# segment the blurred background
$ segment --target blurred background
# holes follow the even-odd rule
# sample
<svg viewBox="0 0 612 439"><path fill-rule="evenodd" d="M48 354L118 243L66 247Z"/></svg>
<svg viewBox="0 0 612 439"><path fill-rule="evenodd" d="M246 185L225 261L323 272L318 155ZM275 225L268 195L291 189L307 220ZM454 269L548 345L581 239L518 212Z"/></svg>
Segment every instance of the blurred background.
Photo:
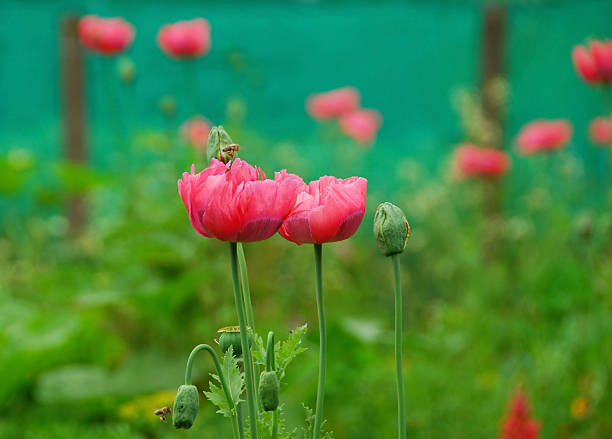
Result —
<svg viewBox="0 0 612 439"><path fill-rule="evenodd" d="M219 327L236 324L225 244L195 234L177 192L176 181L193 164L202 169L209 125L223 124L241 148L240 156L269 173L284 168L309 180L324 175L368 178L368 210L359 232L348 241L326 245L324 280L330 331L326 419L336 438L390 438L396 434L393 356L393 294L390 262L379 254L371 234L373 211L379 202L390 200L404 209L413 233L403 260L406 302L405 359L409 436L415 438L499 438L509 399L520 388L527 394L542 438L612 438L612 213L612 128L597 136L590 121L612 114L607 80L584 82L571 61L574 46L611 37L612 2L602 0L512 1L494 3L474 0L304 1L219 2L178 0L164 5L141 1L3 1L0 7L0 393L0 438L156 438L229 436L229 426L204 399L195 427L178 433L151 413L155 408L172 403L189 350L197 343L211 343ZM282 397L290 425L303 425L302 403L314 406L318 339L311 250L278 237L245 246L258 330L284 333L308 322L307 351L291 365ZM163 24L203 17L210 23L210 49L185 58L160 49L157 38ZM88 14L124 18L135 34L110 50L85 49L78 19ZM360 104L372 118L354 124L343 116L322 120L311 104L314 94L349 86L360 95ZM561 119L572 128L566 140L526 156L517 140L526 123L540 119ZM511 166L500 171L463 169L455 147L467 143L503 151ZM211 363L203 361L197 366L197 383L205 389Z"/></svg>

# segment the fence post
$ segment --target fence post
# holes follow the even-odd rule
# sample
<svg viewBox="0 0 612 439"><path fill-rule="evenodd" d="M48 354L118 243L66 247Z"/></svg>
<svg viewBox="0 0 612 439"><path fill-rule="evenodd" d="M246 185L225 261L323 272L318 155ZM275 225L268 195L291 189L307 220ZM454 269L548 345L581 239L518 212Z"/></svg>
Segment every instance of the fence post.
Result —
<svg viewBox="0 0 612 439"><path fill-rule="evenodd" d="M71 14L63 17L61 25L61 71L62 81L64 136L65 146L64 153L67 160L76 164L85 164L86 156L85 131L85 110L83 57L79 46L78 33L78 16ZM67 213L69 224L69 231L71 235L78 235L82 230L86 220L86 209L84 196L80 194L71 194L67 202Z"/></svg>

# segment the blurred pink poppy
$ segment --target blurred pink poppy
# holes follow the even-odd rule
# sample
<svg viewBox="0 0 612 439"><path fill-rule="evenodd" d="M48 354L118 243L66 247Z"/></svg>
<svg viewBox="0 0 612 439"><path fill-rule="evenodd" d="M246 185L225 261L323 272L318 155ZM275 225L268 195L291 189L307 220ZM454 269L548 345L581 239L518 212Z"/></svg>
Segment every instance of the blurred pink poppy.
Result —
<svg viewBox="0 0 612 439"><path fill-rule="evenodd" d="M600 145L611 146L612 142L612 119L609 117L597 117L590 122L588 131L590 140L594 143Z"/></svg>
<svg viewBox="0 0 612 439"><path fill-rule="evenodd" d="M548 152L566 147L572 136L573 130L571 123L567 120L563 119L557 120L537 120L527 123L520 131L517 141L520 152L528 155L543 151Z"/></svg>
<svg viewBox="0 0 612 439"><path fill-rule="evenodd" d="M306 106L308 114L315 119L323 120L341 116L345 114L359 109L361 99L359 91L353 87L343 87L334 90L312 95L307 98Z"/></svg>
<svg viewBox="0 0 612 439"><path fill-rule="evenodd" d="M606 83L612 80L612 41L608 40L592 40L588 46L579 45L575 46L572 52L572 57L574 65L578 73L586 82L593 83Z"/></svg>
<svg viewBox="0 0 612 439"><path fill-rule="evenodd" d="M157 42L162 51L171 57L178 58L193 58L203 56L209 52L211 45L211 31L209 22L202 18L196 18L188 21L182 21L162 26L157 35Z"/></svg>
<svg viewBox="0 0 612 439"><path fill-rule="evenodd" d="M511 161L507 153L497 149L480 147L467 143L458 146L455 150L454 155L454 167L461 177L467 178L472 176L494 178L506 174L510 167Z"/></svg>
<svg viewBox="0 0 612 439"><path fill-rule="evenodd" d="M199 150L204 150L207 146L209 134L212 125L206 118L200 115L196 115L184 122L180 128L180 134L183 139L187 141L190 145Z"/></svg>
<svg viewBox="0 0 612 439"><path fill-rule="evenodd" d="M130 46L134 38L135 33L132 25L123 19L118 17L114 18L103 18L93 15L87 15L80 19L78 25L78 32L80 40L83 46L91 50L107 55L113 55L123 51Z"/></svg>
<svg viewBox="0 0 612 439"><path fill-rule="evenodd" d="M382 117L378 111L369 109L361 109L342 115L339 120L339 123L341 131L358 143L370 143L374 141L380 128L382 121Z"/></svg>

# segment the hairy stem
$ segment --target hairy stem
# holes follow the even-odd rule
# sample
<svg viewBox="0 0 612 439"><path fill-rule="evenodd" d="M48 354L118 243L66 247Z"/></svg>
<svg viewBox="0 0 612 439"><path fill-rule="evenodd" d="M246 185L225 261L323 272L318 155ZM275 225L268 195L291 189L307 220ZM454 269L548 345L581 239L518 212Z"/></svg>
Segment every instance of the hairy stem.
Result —
<svg viewBox="0 0 612 439"><path fill-rule="evenodd" d="M395 288L395 356L396 378L398 405L398 435L399 439L406 439L406 419L405 396L403 372L402 347L403 347L403 311L401 286L400 255L395 253L392 258L394 268Z"/></svg>
<svg viewBox="0 0 612 439"><path fill-rule="evenodd" d="M237 243L230 243L230 256L234 296L240 329L240 333L243 355L247 400L247 406L249 418L249 424L251 435L251 439L257 439L257 408L255 398L253 371L251 352L248 342L247 326L246 324L244 304L241 293L238 271L237 250Z"/></svg>
<svg viewBox="0 0 612 439"><path fill-rule="evenodd" d="M220 363L217 355L213 348L206 344L199 344L193 349L188 358L185 373L185 385L191 385L192 381L192 372L193 364L196 354L202 350L206 351L211 355L224 392L227 399L228 405L232 413L231 420L232 424L233 436L234 439L239 439L239 433L238 418L236 410L236 407Z"/></svg>
<svg viewBox="0 0 612 439"><path fill-rule="evenodd" d="M326 322L324 306L324 301L322 285L322 244L314 244L315 264L315 275L316 297L319 325L320 341L319 364L319 370L317 394L315 416L313 428L313 439L320 439L321 427L323 418L324 396L326 377L327 351L327 345Z"/></svg>
<svg viewBox="0 0 612 439"><path fill-rule="evenodd" d="M244 304L245 304L247 325L250 326L252 332L255 334L254 314L251 299L250 288L246 260L242 243L237 243L237 250L241 284L241 288ZM255 394L255 398L258 403L258 407L260 411L263 409L261 401L258 395L259 389L259 375L257 372L257 367L253 362L253 367Z"/></svg>

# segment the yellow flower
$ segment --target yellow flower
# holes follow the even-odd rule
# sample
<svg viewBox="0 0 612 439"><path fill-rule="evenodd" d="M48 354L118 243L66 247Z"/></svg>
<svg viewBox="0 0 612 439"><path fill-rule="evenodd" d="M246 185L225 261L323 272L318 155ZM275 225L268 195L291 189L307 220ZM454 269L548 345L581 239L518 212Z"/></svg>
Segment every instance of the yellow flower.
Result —
<svg viewBox="0 0 612 439"><path fill-rule="evenodd" d="M588 400L584 397L581 396L574 399L571 404L570 409L571 414L574 419L579 420L584 418L588 410Z"/></svg>

